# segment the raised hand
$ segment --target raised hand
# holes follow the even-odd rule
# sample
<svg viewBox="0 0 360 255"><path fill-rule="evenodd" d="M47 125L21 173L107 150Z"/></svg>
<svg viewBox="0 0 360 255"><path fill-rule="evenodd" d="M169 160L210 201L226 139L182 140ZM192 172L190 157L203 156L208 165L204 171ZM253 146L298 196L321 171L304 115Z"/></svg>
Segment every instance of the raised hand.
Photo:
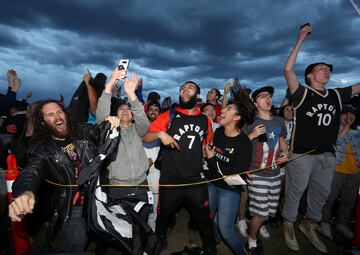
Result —
<svg viewBox="0 0 360 255"><path fill-rule="evenodd" d="M7 72L8 81L9 89L10 87L11 91L15 92L19 89L21 85L21 81L20 80L17 76L17 74L15 70L11 69Z"/></svg>
<svg viewBox="0 0 360 255"><path fill-rule="evenodd" d="M311 25L307 25L303 27L299 30L298 36L298 40L300 41L303 41L306 37L308 34L312 33L312 29Z"/></svg>
<svg viewBox="0 0 360 255"><path fill-rule="evenodd" d="M32 97L32 92L30 91L29 93L28 91L24 97L24 99L25 101Z"/></svg>
<svg viewBox="0 0 360 255"><path fill-rule="evenodd" d="M143 78L140 78L138 81L138 82L137 86L140 87L144 86L143 85Z"/></svg>
<svg viewBox="0 0 360 255"><path fill-rule="evenodd" d="M136 98L135 90L136 90L139 81L138 77L136 73L132 73L131 77L130 79L126 78L125 77L124 84L124 90L126 94L127 94L130 101L134 101Z"/></svg>
<svg viewBox="0 0 360 255"><path fill-rule="evenodd" d="M83 77L83 81L84 81L86 85L88 85L91 79L91 75L87 72L88 73L85 73Z"/></svg>
<svg viewBox="0 0 360 255"><path fill-rule="evenodd" d="M226 94L230 91L231 91L234 81L234 79L229 79L226 84L224 88L224 94Z"/></svg>
<svg viewBox="0 0 360 255"><path fill-rule="evenodd" d="M119 80L122 80L124 77L126 73L126 70L122 69L120 70L116 67L112 74L111 75L110 79L108 81L105 86L105 93L110 94L112 93L113 87L117 85Z"/></svg>

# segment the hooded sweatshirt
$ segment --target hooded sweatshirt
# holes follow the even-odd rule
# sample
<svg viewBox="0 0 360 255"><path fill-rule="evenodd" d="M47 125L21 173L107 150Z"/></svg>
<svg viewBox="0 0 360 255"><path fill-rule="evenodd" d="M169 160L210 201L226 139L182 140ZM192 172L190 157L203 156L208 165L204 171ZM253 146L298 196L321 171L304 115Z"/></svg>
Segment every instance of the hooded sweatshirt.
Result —
<svg viewBox="0 0 360 255"><path fill-rule="evenodd" d="M146 172L149 166L146 154L143 146L141 137L145 135L150 124L141 103L137 99L133 101L129 101L130 106L134 121L126 128L121 128L121 139L119 143L116 159L110 163L108 167L109 173L110 184L140 184L146 180ZM99 99L96 114L96 120L98 124L111 114L110 113L111 95L103 92Z"/></svg>

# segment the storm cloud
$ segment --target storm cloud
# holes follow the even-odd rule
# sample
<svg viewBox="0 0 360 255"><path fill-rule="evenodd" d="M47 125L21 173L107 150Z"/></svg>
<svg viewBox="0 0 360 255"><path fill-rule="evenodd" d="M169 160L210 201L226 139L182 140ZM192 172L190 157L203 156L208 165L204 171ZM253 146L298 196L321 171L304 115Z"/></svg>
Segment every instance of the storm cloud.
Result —
<svg viewBox="0 0 360 255"><path fill-rule="evenodd" d="M2 1L0 13L0 92L4 93L7 85L6 72L10 68L16 69L22 81L23 85L19 93L20 97L28 91L33 91L33 100L64 95L68 101L81 80L86 69L90 68L94 72L104 72L109 76L121 57L131 59L129 71L138 73L144 80L144 97L150 90L157 90L163 97L169 95L176 99L179 85L186 80L194 80L201 85L203 98L209 88L215 87L222 90L228 78L239 77L241 83L253 89L265 85L274 85L277 89L276 100L281 100L286 86L282 71L284 63L296 39L299 26L310 21L313 27L313 33L305 40L297 61L295 70L302 83L304 68L310 63L320 61L330 62L334 65L333 77L328 86L347 86L360 81L360 32L360 18L348 0L294 1L278 0L274 1L246 0L202 1L198 0L186 1L147 1L143 0L123 1L86 1L82 0L68 1L23 1Z"/></svg>

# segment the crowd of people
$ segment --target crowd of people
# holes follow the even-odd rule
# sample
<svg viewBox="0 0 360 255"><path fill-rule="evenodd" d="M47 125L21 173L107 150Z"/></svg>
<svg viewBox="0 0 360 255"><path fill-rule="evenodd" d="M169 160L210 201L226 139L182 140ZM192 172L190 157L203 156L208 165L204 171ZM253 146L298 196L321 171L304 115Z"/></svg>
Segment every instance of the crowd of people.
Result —
<svg viewBox="0 0 360 255"><path fill-rule="evenodd" d="M332 240L334 229L346 238L352 239L354 235L351 222L354 218L354 210L360 182L360 110L359 101L360 83L344 88L326 88L334 67L326 62L311 63L305 70L305 86L294 72L297 56L304 41L312 30L309 24L300 30L295 44L286 61L284 71L288 89L280 108L276 109L273 104L274 86L265 86L252 91L231 81L225 85L222 96L219 88L209 89L204 103L200 97L200 86L190 79L180 86L178 103L172 103L171 97L162 98L156 91L150 92L145 102L142 95L143 81L135 72L128 78L125 70L116 68L108 78L102 72L93 77L88 72L66 108L63 97L58 100L42 100L29 104L30 93L23 100L15 99L21 83L15 70L8 70L8 92L0 97L0 168L6 169L6 157L10 152L15 154L22 172L12 185L13 198L8 207L4 171L0 171L1 218L8 214L13 221L28 220L32 227L32 249L41 252L80 252L92 250L104 255L109 247L120 250L124 254L158 254L167 248L167 235L176 222L176 214L183 206L189 213L189 247L175 254L218 254L217 247L222 240L234 254L261 254L272 247L264 247L259 237L270 238L267 223L275 218L282 217L284 239L289 249L299 251L301 247L296 238L294 224L298 219L300 200L306 196L305 210L298 228L318 251L326 254L327 248L319 237L318 232ZM97 175L103 188L101 192L88 186ZM41 225L46 225L46 238L39 238ZM7 226L1 224L1 236L7 236ZM105 229L107 239L101 237L99 226ZM193 232L198 232L201 238L202 246L197 241ZM235 227L247 241L243 243ZM336 214L331 213L336 203L338 210Z"/></svg>

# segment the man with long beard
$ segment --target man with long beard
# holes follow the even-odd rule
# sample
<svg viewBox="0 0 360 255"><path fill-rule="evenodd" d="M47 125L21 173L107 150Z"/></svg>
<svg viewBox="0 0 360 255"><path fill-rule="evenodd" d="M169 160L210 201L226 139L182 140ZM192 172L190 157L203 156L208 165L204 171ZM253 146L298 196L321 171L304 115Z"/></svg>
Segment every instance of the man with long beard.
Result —
<svg viewBox="0 0 360 255"><path fill-rule="evenodd" d="M196 106L197 92L197 84L192 81L186 81L180 88L179 106L175 107L174 112L168 111L159 115L157 119L150 124L149 132L143 138L143 142L152 142L159 138L164 146L162 153L160 184L175 185L171 187L160 187L159 194L160 202L160 209L156 225L156 233L165 241L170 222L181 205L185 204L195 222L198 226L201 237L204 245L203 254L216 254L216 243L214 235L213 226L208 204L208 193L206 184L186 186L179 187L175 184L194 183L205 180L202 171L202 149L203 143L208 144L212 139L213 134L212 132L211 123L205 115L201 114L200 109Z"/></svg>
<svg viewBox="0 0 360 255"><path fill-rule="evenodd" d="M97 146L99 143L100 131L106 131L107 127L103 126L84 125L80 128L77 127L74 121L71 121L63 105L57 101L53 100L47 100L39 102L35 110L36 114L34 121L34 133L33 137L36 142L30 156L29 162L12 185L14 201L9 206L9 216L14 221L21 221L25 215L33 212L35 202L38 197L36 194L38 190L42 179L47 179L66 186L54 188L55 193L52 201L46 201L53 210L52 223L49 228L55 230L55 225L60 224L59 237L56 241L54 249L57 251L70 252L83 252L86 246L88 240L87 233L87 228L83 214L83 197L77 188L70 186L76 183L81 170L88 165L90 160L97 155ZM119 127L119 120L117 117L107 117L112 127ZM49 234L53 232L55 234L47 237L48 241L57 233L49 230Z"/></svg>

